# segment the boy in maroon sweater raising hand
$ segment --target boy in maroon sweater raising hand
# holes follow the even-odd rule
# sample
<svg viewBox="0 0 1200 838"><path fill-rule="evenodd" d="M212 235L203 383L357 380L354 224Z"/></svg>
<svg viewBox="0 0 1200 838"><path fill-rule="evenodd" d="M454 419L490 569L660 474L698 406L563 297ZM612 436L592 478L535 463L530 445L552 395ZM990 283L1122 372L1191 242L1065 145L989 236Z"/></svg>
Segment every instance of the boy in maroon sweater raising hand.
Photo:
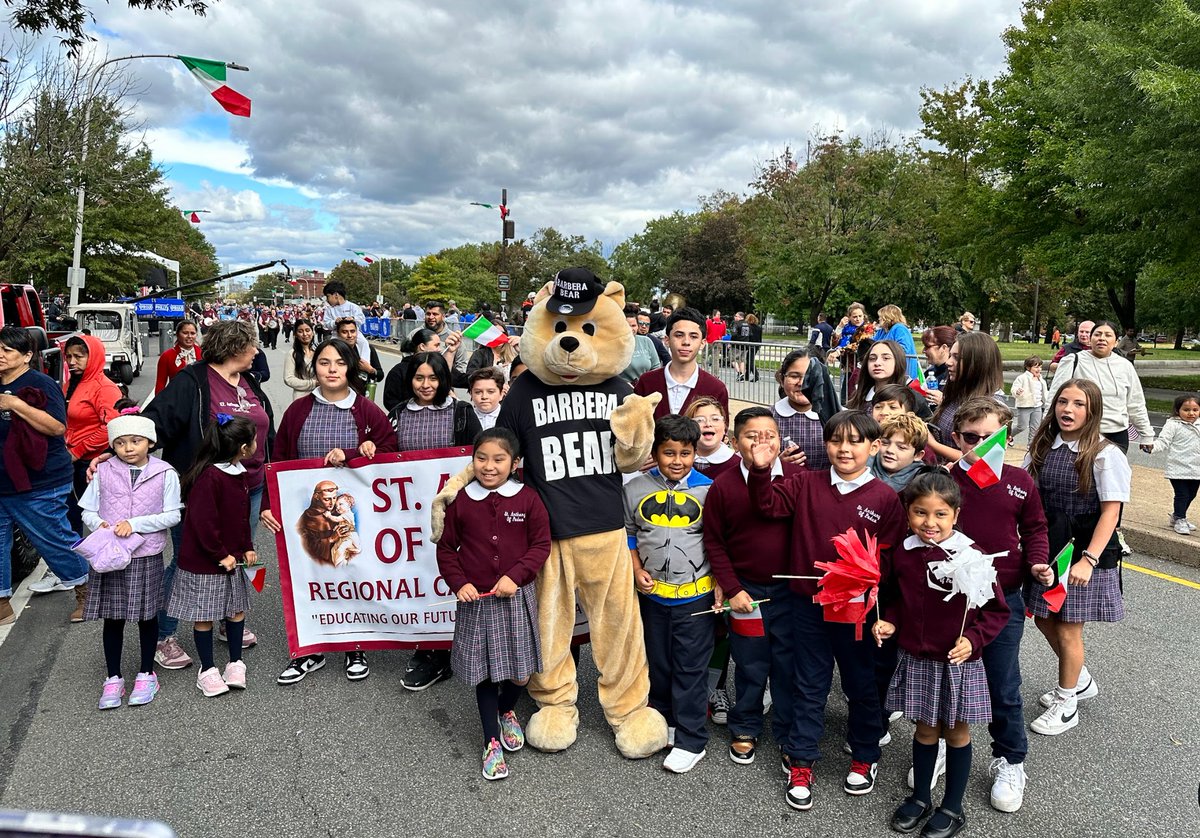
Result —
<svg viewBox="0 0 1200 838"><path fill-rule="evenodd" d="M824 437L831 470L804 472L782 481L771 482L772 448L768 442L756 443L751 449L752 468L748 480L751 502L767 517L793 519L790 573L813 578L795 581L793 649L805 651L794 655L793 724L787 748L789 779L786 801L793 809L806 810L812 807L812 765L819 756L818 744L824 729L825 708L836 660L849 705L848 736L852 762L843 786L847 794L864 795L873 791L884 731L874 673L875 659L870 630L875 614L868 614L861 639L856 639L854 625L825 622L822 607L811 600L817 592L815 561L837 561L833 538L853 528L861 537L876 536L881 551L889 551L903 539L906 517L895 492L870 474L867 461L879 449L880 425L863 411L845 410L832 417L825 425Z"/></svg>

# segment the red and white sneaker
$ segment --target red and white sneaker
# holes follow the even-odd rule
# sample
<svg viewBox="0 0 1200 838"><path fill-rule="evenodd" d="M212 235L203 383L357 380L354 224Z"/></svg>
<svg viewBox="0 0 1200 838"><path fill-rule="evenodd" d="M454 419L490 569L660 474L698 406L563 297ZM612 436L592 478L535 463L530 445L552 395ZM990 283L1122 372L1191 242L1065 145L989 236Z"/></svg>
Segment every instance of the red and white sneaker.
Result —
<svg viewBox="0 0 1200 838"><path fill-rule="evenodd" d="M850 769L844 783L844 791L848 794L857 796L868 794L873 791L879 763L868 763L852 760Z"/></svg>
<svg viewBox="0 0 1200 838"><path fill-rule="evenodd" d="M790 807L799 810L809 810L813 804L813 797L811 789L812 777L812 767L793 764L790 770L786 801Z"/></svg>

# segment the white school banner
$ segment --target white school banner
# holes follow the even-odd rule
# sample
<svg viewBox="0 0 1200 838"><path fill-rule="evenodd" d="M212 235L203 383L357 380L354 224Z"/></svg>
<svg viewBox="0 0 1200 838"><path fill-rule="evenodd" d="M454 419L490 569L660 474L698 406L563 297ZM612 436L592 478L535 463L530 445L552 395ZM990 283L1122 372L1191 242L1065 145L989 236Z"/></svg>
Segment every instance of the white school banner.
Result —
<svg viewBox="0 0 1200 838"><path fill-rule="evenodd" d="M276 537L284 615L290 656L295 657L319 652L411 648L448 648L452 640L456 607L453 593L437 571L436 546L430 539L432 500L448 480L471 462L470 448L456 447L352 459L344 468L326 467L320 458L269 464L267 472L272 512L283 527ZM577 613L576 637L586 636L587 628L583 613Z"/></svg>

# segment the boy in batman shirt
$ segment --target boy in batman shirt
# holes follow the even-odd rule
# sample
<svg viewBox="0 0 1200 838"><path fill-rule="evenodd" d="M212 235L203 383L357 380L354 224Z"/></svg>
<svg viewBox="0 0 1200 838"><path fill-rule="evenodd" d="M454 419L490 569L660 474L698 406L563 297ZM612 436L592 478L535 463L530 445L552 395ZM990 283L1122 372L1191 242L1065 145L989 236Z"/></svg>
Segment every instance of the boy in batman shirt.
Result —
<svg viewBox="0 0 1200 838"><path fill-rule="evenodd" d="M631 480L624 488L625 521L636 587L640 594L640 605L650 676L649 704L667 719L670 750L663 767L675 773L686 773L704 756L707 742L707 666L714 643L714 616L691 614L711 608L722 599L704 551L701 516L711 479L692 469L701 429L693 419L671 414L657 420L652 455L655 467Z"/></svg>

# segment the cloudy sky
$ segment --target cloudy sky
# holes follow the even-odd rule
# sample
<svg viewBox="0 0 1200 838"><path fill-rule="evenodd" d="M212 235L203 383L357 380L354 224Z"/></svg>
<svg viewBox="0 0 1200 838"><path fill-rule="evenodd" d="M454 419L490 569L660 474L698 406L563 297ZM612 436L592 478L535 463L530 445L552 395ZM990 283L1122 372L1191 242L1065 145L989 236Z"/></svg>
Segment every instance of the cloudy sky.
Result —
<svg viewBox="0 0 1200 838"><path fill-rule="evenodd" d="M1019 17L1020 0L828 0L689 2L540 0L412 2L391 0L219 0L205 18L129 10L121 0L93 3L97 55L174 52L246 64L250 73L230 73L229 83L254 101L250 120L227 116L181 66L171 61L130 62L140 95L136 113L180 207L209 209L201 228L217 246L221 262L235 268L284 255L295 266L330 268L352 248L411 260L442 247L498 238L498 216L468 202L496 202L506 186L519 238L547 225L603 243L605 253L657 215L695 208L697 196L721 189L742 193L760 163L820 130L915 132L920 86L939 87L966 76L993 77L1004 64L1000 33Z"/></svg>

